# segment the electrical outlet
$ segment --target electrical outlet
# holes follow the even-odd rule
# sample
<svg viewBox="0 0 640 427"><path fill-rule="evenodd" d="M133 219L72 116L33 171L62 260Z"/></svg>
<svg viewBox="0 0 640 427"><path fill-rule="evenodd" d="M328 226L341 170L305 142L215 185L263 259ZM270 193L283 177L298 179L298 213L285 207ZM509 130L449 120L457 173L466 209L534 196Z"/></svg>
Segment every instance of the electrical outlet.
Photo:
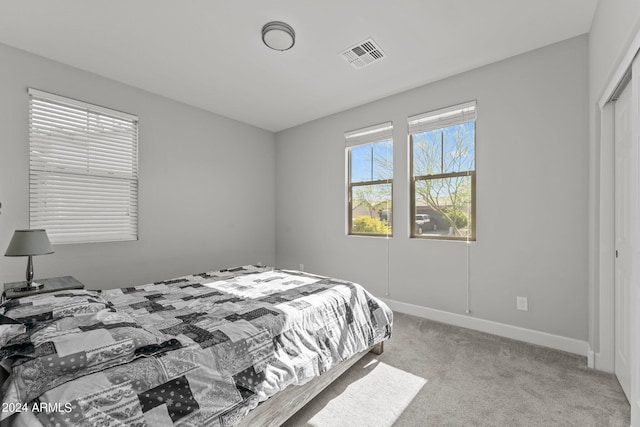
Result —
<svg viewBox="0 0 640 427"><path fill-rule="evenodd" d="M299 271L304 272L304 264L299 264Z"/></svg>
<svg viewBox="0 0 640 427"><path fill-rule="evenodd" d="M526 311L528 311L528 301L527 297L522 297L518 296L517 299L517 310Z"/></svg>

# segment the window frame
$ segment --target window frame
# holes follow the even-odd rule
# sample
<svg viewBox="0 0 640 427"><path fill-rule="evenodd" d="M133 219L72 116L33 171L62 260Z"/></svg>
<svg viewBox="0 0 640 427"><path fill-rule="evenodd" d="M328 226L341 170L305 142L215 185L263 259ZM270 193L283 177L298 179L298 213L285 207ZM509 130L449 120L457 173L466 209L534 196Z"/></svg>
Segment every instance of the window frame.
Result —
<svg viewBox="0 0 640 427"><path fill-rule="evenodd" d="M477 147L477 104L475 100L470 102L459 104L430 112L414 116L408 118L408 124L410 195L409 237L418 239L435 240L464 241L476 241L477 237L476 231L476 201ZM471 181L471 194L470 221L471 225L467 236L434 235L417 234L415 225L416 221L416 182L422 181L453 178L469 176ZM474 169L465 171L423 175L415 176L414 149L414 134L427 132L434 130L443 130L452 126L468 123L474 121L473 148L474 146ZM473 106L473 118L465 120L463 116L460 121L447 122L440 127L435 127L429 130L411 131L411 121L419 117L428 118L429 116L436 117L440 114L468 108L469 106Z"/></svg>
<svg viewBox="0 0 640 427"><path fill-rule="evenodd" d="M346 172L346 195L347 221L346 234L349 236L355 236L378 237L388 238L393 236L393 217L394 213L393 204L393 134L393 122L386 122L381 124L359 129L345 133L347 171ZM353 191L354 187L370 186L384 184L390 185L390 195L391 213L388 217L391 224L391 232L382 234L376 233L362 233L353 231ZM352 148L359 146L385 142L389 141L391 146L392 164L391 178L356 182L352 183ZM354 138L358 142L349 143L349 138Z"/></svg>
<svg viewBox="0 0 640 427"><path fill-rule="evenodd" d="M138 116L28 87L29 102L29 227L45 228L53 244L98 243L120 241L137 241L139 237L139 121ZM102 188L101 192L95 193L95 188Z"/></svg>

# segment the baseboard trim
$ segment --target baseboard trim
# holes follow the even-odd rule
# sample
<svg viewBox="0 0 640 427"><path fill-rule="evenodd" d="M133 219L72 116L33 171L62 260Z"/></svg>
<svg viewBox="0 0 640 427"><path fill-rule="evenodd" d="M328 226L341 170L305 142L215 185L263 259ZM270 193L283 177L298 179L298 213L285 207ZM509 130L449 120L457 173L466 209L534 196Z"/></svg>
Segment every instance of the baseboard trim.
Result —
<svg viewBox="0 0 640 427"><path fill-rule="evenodd" d="M388 299L382 299L392 310L425 318L431 320L488 333L495 335L555 349L587 357L590 349L588 342L524 328L478 318L467 315L458 314Z"/></svg>

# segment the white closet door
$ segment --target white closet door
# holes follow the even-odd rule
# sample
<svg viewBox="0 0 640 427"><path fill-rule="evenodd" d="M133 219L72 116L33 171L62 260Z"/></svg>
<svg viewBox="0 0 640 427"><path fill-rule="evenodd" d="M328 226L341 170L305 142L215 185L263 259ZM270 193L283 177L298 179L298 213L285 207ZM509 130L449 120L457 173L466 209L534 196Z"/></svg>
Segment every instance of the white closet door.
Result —
<svg viewBox="0 0 640 427"><path fill-rule="evenodd" d="M615 373L629 401L631 394L631 336L630 332L631 312L631 285L632 263L631 227L632 173L631 167L632 149L632 123L631 85L629 83L615 103L615 247L616 251L615 270Z"/></svg>

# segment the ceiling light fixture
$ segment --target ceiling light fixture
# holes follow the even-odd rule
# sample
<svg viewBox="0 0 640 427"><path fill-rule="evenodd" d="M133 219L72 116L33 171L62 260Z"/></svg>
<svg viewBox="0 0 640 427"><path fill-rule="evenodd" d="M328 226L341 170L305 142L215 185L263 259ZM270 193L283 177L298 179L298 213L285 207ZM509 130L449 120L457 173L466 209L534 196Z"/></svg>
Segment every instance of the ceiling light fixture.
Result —
<svg viewBox="0 0 640 427"><path fill-rule="evenodd" d="M295 32L291 26L283 22L277 21L273 21L264 25L262 29L262 39L265 45L274 50L285 51L293 47L295 43Z"/></svg>

